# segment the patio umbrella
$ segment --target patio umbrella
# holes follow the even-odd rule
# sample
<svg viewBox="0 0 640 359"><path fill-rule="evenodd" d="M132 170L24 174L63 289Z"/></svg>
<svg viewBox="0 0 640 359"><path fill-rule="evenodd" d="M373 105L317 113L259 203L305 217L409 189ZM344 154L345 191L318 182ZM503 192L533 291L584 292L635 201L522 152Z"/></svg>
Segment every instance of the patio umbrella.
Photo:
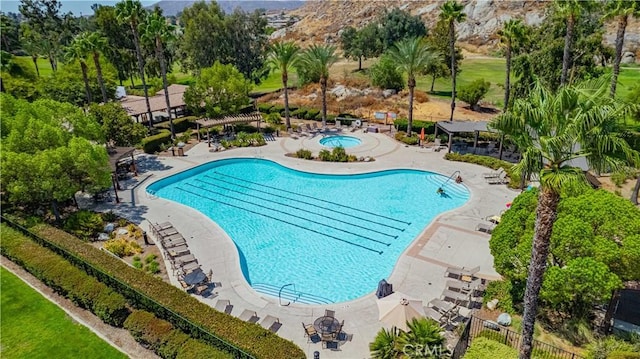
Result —
<svg viewBox="0 0 640 359"><path fill-rule="evenodd" d="M423 143L425 138L425 135L424 128L423 126L421 130L420 137L421 143Z"/></svg>
<svg viewBox="0 0 640 359"><path fill-rule="evenodd" d="M396 292L377 301L379 312L379 320L385 323L396 327L404 331L408 331L407 322L415 318L425 317L425 314L421 300L411 298L403 293Z"/></svg>

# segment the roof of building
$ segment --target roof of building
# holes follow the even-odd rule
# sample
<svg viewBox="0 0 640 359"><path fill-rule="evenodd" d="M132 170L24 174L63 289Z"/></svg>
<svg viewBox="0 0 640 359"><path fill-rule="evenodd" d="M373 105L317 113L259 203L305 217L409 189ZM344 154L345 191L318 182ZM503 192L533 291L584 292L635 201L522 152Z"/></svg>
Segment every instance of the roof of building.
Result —
<svg viewBox="0 0 640 359"><path fill-rule="evenodd" d="M437 126L450 133L478 132L497 132L495 131L487 128L488 121L440 121L437 122Z"/></svg>
<svg viewBox="0 0 640 359"><path fill-rule="evenodd" d="M127 112L131 116L136 116L147 113L146 102L144 96L136 96L128 95L121 100L121 105ZM175 108L185 106L183 95L188 87L185 85L173 84L168 86L169 100L172 109ZM167 111L164 90L157 91L156 95L149 97L149 104L152 112L163 111Z"/></svg>

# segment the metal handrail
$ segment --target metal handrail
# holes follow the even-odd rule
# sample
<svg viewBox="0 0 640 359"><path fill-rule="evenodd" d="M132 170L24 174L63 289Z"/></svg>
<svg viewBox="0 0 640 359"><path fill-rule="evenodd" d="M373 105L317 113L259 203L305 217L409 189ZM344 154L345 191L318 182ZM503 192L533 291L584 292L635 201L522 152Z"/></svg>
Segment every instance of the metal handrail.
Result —
<svg viewBox="0 0 640 359"><path fill-rule="evenodd" d="M294 283L288 283L290 284L286 284L281 287L278 294L279 301L279 305L282 306L287 306L291 304L290 300L287 304L282 305L282 299L281 294L284 288L288 286L293 286L294 288L294 292L297 292Z"/></svg>

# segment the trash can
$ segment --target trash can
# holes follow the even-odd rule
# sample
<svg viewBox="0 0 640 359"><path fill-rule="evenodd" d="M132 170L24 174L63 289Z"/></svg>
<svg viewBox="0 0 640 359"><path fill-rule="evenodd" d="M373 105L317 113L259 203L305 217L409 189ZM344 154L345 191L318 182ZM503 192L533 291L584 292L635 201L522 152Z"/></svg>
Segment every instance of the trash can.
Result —
<svg viewBox="0 0 640 359"><path fill-rule="evenodd" d="M184 149L181 147L179 147L178 150L178 156L184 156Z"/></svg>

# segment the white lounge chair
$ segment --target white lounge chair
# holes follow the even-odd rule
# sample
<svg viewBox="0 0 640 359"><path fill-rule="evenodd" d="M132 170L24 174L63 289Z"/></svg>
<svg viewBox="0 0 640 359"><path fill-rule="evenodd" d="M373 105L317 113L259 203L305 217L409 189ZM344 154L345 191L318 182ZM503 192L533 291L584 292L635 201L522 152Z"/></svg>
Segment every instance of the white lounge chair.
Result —
<svg viewBox="0 0 640 359"><path fill-rule="evenodd" d="M218 301L215 306L214 306L216 310L229 314L231 313L233 309L233 305L231 305L229 300L221 300L223 299L219 300Z"/></svg>
<svg viewBox="0 0 640 359"><path fill-rule="evenodd" d="M487 183L492 184L504 184L508 183L509 179L506 175L506 172L502 172L495 178L489 178L487 179Z"/></svg>
<svg viewBox="0 0 640 359"><path fill-rule="evenodd" d="M282 325L279 320L279 318L268 315L264 318L264 319L260 324L263 328L267 329L274 333L275 333L279 330Z"/></svg>
<svg viewBox="0 0 640 359"><path fill-rule="evenodd" d="M500 176L500 174L505 172L504 168L500 167L497 171L487 172L489 173L483 173L483 177L486 179L492 178L496 178Z"/></svg>
<svg viewBox="0 0 640 359"><path fill-rule="evenodd" d="M242 320L251 323L257 323L260 318L257 314L257 312L249 310L244 310L240 316L238 318Z"/></svg>

